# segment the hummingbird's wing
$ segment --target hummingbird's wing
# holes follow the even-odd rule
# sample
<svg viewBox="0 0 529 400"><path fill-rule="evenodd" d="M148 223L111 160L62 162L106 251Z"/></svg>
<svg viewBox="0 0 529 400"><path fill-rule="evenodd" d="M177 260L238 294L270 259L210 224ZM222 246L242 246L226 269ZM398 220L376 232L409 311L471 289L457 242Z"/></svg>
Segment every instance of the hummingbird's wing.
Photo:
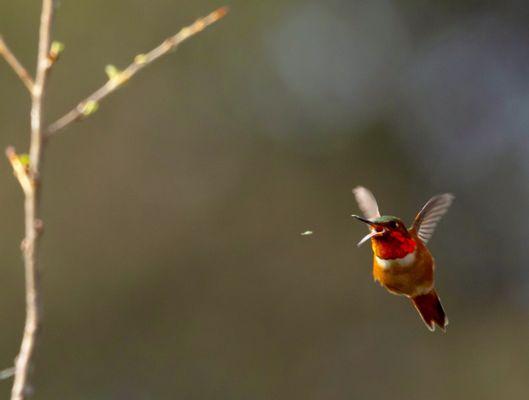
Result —
<svg viewBox="0 0 529 400"><path fill-rule="evenodd" d="M416 217L413 224L412 229L414 229L421 240L426 244L433 234L436 226L442 216L446 213L454 198L453 194L447 193L432 197L423 207Z"/></svg>
<svg viewBox="0 0 529 400"><path fill-rule="evenodd" d="M366 187L358 186L353 189L353 193L360 209L362 212L365 218L371 220L375 218L380 217L380 214L376 200L372 192L365 188Z"/></svg>

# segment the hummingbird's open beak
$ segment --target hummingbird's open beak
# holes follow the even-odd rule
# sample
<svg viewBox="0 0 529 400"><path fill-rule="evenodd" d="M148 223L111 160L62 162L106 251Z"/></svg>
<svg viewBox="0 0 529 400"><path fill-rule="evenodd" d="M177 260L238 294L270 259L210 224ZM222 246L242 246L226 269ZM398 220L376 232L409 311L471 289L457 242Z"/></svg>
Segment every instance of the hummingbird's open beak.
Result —
<svg viewBox="0 0 529 400"><path fill-rule="evenodd" d="M373 237L382 235L385 233L384 230L378 231L376 229L377 224L376 224L369 220L364 218L357 215L353 215L351 216L367 224L374 229L368 234L361 239L357 244L358 248L359 247Z"/></svg>
<svg viewBox="0 0 529 400"><path fill-rule="evenodd" d="M368 221L370 220L364 218L357 215L350 215L353 217L371 226L375 226L375 225L372 221Z"/></svg>

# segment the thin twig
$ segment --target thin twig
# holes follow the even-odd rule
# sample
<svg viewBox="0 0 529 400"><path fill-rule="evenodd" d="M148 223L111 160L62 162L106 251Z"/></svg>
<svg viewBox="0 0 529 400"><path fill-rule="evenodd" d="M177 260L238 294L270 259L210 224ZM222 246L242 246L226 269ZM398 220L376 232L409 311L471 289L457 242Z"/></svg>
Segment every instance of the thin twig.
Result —
<svg viewBox="0 0 529 400"><path fill-rule="evenodd" d="M33 189L32 181L28 175L27 165L22 161L20 156L15 151L14 147L10 146L6 149L6 155L12 166L14 174L18 180L23 190L24 194L29 194Z"/></svg>
<svg viewBox="0 0 529 400"><path fill-rule="evenodd" d="M27 71L18 60L14 54L9 48L3 39L3 38L0 34L0 55L2 55L6 61L12 68L19 78L29 91L32 94L34 82L32 78Z"/></svg>
<svg viewBox="0 0 529 400"><path fill-rule="evenodd" d="M4 380L9 378L13 376L15 371L15 369L14 367L10 367L0 371L0 380Z"/></svg>
<svg viewBox="0 0 529 400"><path fill-rule="evenodd" d="M80 119L92 113L97 107L100 101L120 87L138 72L159 58L173 50L183 42L189 38L203 30L226 15L228 11L228 7L223 7L214 11L208 15L199 19L192 24L182 29L176 34L168 38L157 47L145 54L140 54L135 57L133 62L127 67L113 76L101 87L89 96L83 100L74 108L62 117L50 125L45 135L46 138L51 137L71 123Z"/></svg>
<svg viewBox="0 0 529 400"><path fill-rule="evenodd" d="M31 189L25 192L25 236L22 248L25 270L26 304L26 317L23 337L20 350L15 362L15 374L11 397L11 400L24 400L32 391L30 379L30 373L34 359L36 344L40 330L42 315L42 306L40 276L40 270L38 262L38 244L42 226L42 222L39 218L40 182L40 170L43 148L42 109L48 71L52 63L49 58L50 41L53 12L53 0L43 0L40 23L36 78L31 93L31 131L29 155L28 176L31 181Z"/></svg>

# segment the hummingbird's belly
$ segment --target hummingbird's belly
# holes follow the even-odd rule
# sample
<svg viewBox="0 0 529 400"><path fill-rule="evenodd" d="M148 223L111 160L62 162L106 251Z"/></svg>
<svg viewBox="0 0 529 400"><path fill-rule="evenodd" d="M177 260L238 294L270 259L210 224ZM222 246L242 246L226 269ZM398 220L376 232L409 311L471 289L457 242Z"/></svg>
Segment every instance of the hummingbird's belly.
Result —
<svg viewBox="0 0 529 400"><path fill-rule="evenodd" d="M433 259L429 253L417 252L413 252L404 257L397 259L381 259L376 256L374 258L374 267L373 269L374 279L378 281L392 293L409 296L414 296L428 292L433 286Z"/></svg>

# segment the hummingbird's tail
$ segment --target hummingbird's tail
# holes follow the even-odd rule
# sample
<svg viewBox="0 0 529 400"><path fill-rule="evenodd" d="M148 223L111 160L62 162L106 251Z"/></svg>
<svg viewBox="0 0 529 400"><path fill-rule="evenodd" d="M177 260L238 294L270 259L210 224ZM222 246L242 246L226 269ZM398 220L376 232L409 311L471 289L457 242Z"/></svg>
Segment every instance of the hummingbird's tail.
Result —
<svg viewBox="0 0 529 400"><path fill-rule="evenodd" d="M430 292L417 296L411 298L413 304L421 316L427 327L431 331L435 331L435 324L437 324L444 332L448 324L448 320L435 290L433 288Z"/></svg>

